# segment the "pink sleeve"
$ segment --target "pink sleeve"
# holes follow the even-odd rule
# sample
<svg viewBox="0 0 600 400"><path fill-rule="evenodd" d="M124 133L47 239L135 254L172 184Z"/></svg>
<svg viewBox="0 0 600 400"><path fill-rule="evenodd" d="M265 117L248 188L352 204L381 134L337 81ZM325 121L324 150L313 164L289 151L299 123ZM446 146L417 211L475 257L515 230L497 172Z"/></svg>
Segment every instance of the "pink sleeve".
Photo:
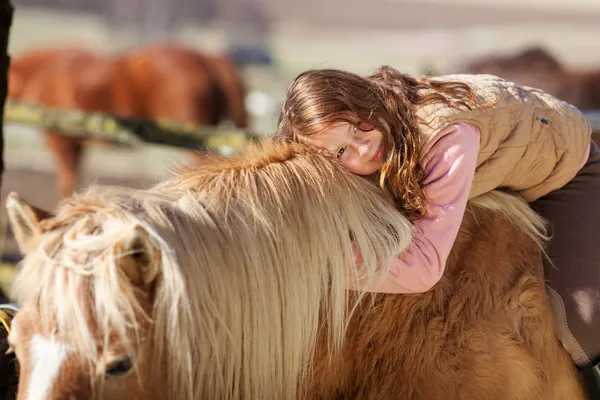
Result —
<svg viewBox="0 0 600 400"><path fill-rule="evenodd" d="M465 210L474 175L480 144L480 134L478 128L467 123L453 124L439 133L437 140L426 151L421 161L425 172L424 190L429 202L428 211L424 217L415 221L414 237L411 246L398 257L391 268L389 277L373 288L360 288L363 290L386 293L399 293L424 292L432 288L444 274L445 264L457 235Z"/></svg>

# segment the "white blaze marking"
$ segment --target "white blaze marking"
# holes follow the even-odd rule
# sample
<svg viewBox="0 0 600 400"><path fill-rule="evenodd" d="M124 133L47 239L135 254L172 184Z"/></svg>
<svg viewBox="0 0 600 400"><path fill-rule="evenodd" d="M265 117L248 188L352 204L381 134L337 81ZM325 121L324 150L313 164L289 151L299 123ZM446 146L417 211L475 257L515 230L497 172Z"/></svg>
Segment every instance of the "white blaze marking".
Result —
<svg viewBox="0 0 600 400"><path fill-rule="evenodd" d="M48 397L53 383L59 371L61 365L68 355L67 346L55 341L36 334L32 339L30 343L30 353L33 370L29 383L27 400L42 400Z"/></svg>

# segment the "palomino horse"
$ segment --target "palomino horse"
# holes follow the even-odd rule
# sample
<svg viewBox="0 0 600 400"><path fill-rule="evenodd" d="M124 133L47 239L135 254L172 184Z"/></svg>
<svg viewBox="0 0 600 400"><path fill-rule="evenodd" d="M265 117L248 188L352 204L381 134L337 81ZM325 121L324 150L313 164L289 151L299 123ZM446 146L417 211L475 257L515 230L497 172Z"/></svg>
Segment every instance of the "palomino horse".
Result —
<svg viewBox="0 0 600 400"><path fill-rule="evenodd" d="M13 288L20 305L9 339L20 363L19 399L379 399L580 399L584 397L574 363L555 337L542 274L541 221L521 199L497 191L472 201L442 281L426 294L370 296L344 290L348 281L387 272L386 265L411 242L411 226L371 182L347 172L337 161L298 145L265 143L231 159L206 154L172 178L147 191L95 186L60 203L53 215L34 208L13 193L7 200L8 213L24 258ZM359 272L354 267L353 243L360 248L365 262Z"/></svg>
<svg viewBox="0 0 600 400"><path fill-rule="evenodd" d="M159 44L133 50L129 52L113 56L95 54L87 50L71 47L38 50L16 57L11 63L9 78L9 97L52 107L104 112L115 116L157 119L161 118L204 125L216 125L227 118L240 128L247 128L248 118L244 104L245 86L234 64L222 56L201 54L189 48L171 44ZM83 141L59 135L53 132L46 132L46 141L56 160L59 189L62 196L68 196L74 189Z"/></svg>

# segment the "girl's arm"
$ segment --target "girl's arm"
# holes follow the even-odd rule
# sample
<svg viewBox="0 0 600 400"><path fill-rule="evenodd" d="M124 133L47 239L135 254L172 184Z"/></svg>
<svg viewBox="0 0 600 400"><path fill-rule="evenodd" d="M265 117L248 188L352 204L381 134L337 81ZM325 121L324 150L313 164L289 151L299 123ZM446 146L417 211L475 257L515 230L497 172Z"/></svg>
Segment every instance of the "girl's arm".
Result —
<svg viewBox="0 0 600 400"><path fill-rule="evenodd" d="M390 270L389 276L384 281L375 277L372 287L367 286L366 280L362 281L357 289L363 291L387 293L405 293L424 292L432 288L443 275L445 264L461 225L473 179L480 147L480 133L477 127L464 123L449 126L440 132L437 139L425 152L422 162L425 174L424 191L428 199L428 211L424 217L415 221L414 237L411 246L397 258Z"/></svg>

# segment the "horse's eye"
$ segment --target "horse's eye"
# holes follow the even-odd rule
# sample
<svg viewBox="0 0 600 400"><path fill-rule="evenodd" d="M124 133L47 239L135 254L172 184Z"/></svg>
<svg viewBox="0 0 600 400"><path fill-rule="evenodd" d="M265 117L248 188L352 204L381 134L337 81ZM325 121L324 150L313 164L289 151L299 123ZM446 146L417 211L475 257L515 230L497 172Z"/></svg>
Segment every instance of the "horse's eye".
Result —
<svg viewBox="0 0 600 400"><path fill-rule="evenodd" d="M127 356L123 359L117 360L107 365L106 370L106 375L111 376L122 376L128 373L133 367L133 362L131 358Z"/></svg>

